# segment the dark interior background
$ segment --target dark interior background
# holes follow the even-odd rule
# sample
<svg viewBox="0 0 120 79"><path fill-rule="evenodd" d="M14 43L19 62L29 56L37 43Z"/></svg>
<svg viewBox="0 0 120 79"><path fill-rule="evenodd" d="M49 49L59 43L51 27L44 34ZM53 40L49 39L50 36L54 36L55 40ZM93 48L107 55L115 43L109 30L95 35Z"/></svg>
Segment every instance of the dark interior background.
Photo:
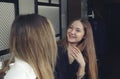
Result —
<svg viewBox="0 0 120 79"><path fill-rule="evenodd" d="M92 10L94 11L95 17L96 18L89 18L91 24L93 29L94 38L96 49L97 57L98 61L99 75L99 79L120 79L119 72L120 74L120 61L119 63L120 57L119 58L120 48L120 33L119 28L120 30L120 0L87 0L88 10L87 8L88 15L91 14ZM76 17L81 17L81 4L80 6L82 0L68 0L68 21L69 21Z"/></svg>
<svg viewBox="0 0 120 79"><path fill-rule="evenodd" d="M93 9L95 13L95 19L90 21L93 25L94 37L95 37L96 49L99 61L98 60L99 68L99 79L120 79L119 72L120 74L120 61L119 63L120 57L119 58L120 48L120 30L119 32L120 26L120 0L88 0L88 6L89 4L88 8ZM94 30L95 29L97 30Z"/></svg>

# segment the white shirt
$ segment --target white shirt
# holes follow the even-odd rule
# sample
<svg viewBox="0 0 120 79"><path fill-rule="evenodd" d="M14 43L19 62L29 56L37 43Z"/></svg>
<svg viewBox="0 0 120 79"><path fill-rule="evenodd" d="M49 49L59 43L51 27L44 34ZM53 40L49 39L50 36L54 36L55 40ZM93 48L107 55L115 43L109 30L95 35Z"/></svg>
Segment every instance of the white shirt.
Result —
<svg viewBox="0 0 120 79"><path fill-rule="evenodd" d="M15 58L15 63L12 65L11 65L9 70L7 71L5 76L4 79L36 79L36 77L35 72L34 72L32 67L27 63L19 59Z"/></svg>

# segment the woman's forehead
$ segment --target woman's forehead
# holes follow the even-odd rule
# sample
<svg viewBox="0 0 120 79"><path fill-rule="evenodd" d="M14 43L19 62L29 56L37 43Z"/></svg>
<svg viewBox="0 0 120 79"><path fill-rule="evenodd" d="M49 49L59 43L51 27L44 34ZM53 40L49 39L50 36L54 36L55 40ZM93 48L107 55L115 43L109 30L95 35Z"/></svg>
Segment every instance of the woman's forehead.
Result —
<svg viewBox="0 0 120 79"><path fill-rule="evenodd" d="M79 28L83 28L83 27L82 23L78 20L74 21L71 25L73 27Z"/></svg>

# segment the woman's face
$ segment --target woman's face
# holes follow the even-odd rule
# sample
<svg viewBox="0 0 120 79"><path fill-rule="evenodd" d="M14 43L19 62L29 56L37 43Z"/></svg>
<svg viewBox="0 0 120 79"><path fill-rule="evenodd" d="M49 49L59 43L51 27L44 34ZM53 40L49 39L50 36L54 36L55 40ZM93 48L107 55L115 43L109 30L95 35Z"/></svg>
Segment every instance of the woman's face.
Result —
<svg viewBox="0 0 120 79"><path fill-rule="evenodd" d="M80 21L78 20L75 21L68 27L67 32L67 36L68 42L77 44L78 43L81 41L85 33L84 32L84 28Z"/></svg>

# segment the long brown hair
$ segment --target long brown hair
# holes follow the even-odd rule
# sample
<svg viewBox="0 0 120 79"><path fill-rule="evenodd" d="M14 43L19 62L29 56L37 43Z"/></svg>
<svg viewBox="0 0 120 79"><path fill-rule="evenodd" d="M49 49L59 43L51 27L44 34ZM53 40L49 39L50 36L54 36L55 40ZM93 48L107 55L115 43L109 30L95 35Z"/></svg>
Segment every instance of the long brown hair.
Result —
<svg viewBox="0 0 120 79"><path fill-rule="evenodd" d="M13 23L11 28L10 39L10 51L12 56L11 59L15 57L16 57L22 60L27 62L28 64L32 66L37 77L37 79L54 79L54 75L53 72L55 67L57 54L57 49L56 44L55 33L53 29L53 27L50 21L45 17L40 15L34 14L29 14L27 15L21 15L15 19Z"/></svg>
<svg viewBox="0 0 120 79"><path fill-rule="evenodd" d="M88 22L90 21L78 19L76 19L72 21L69 26L75 21L78 20L81 22L84 28L85 34L83 39L78 43L77 47L82 51L84 51L83 54L84 52L84 57L86 62L88 66L86 67L88 67L88 71L89 77L91 79L97 79L98 77L98 73L97 64L96 55L94 43L93 34L91 26L92 25ZM67 34L64 39L63 37L63 39L58 41L58 45L62 45L66 48L64 49L67 50L68 43L67 38Z"/></svg>

